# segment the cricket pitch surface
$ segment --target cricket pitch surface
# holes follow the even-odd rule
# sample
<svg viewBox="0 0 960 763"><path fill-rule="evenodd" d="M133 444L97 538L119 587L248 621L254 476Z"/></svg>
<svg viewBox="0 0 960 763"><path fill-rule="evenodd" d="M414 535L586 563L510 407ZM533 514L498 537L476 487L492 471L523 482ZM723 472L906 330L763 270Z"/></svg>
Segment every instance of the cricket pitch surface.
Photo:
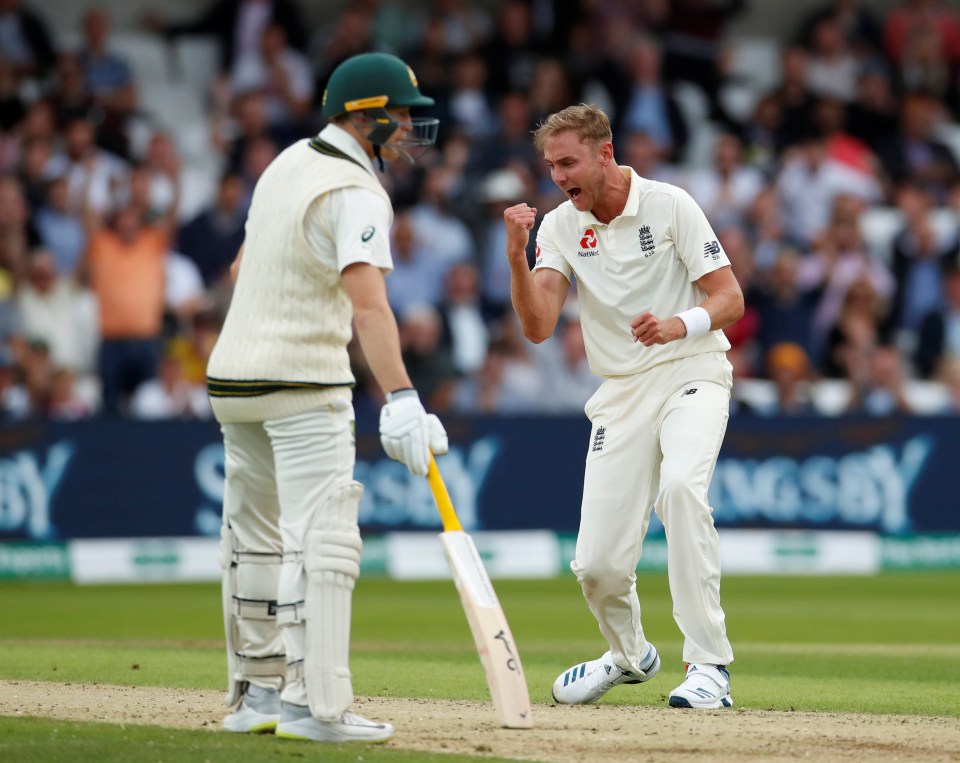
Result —
<svg viewBox="0 0 960 763"><path fill-rule="evenodd" d="M481 761L486 755L553 763L596 763L642 761L681 763L715 763L811 761L960 761L960 723L957 718L771 711L738 708L710 711L604 705L576 706L534 705L534 729L512 730L498 727L491 704L465 701L359 697L353 709L368 718L394 723L396 734L385 746L400 749L475 755ZM199 690L0 680L0 715L123 724L141 724L176 728L220 731L225 711L222 692ZM278 744L299 744L278 740Z"/></svg>

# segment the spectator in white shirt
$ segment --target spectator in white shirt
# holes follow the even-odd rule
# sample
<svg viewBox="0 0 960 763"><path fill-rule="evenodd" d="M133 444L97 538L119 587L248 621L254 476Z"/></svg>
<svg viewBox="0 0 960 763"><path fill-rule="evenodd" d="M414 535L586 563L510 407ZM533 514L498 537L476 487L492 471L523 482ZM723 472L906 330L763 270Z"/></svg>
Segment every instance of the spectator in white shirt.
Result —
<svg viewBox="0 0 960 763"><path fill-rule="evenodd" d="M175 356L167 354L160 361L157 376L142 383L136 390L131 400L129 411L131 416L138 419L150 420L183 418L190 419L207 419L211 417L209 399L204 385L192 384L185 378L181 361Z"/></svg>
<svg viewBox="0 0 960 763"><path fill-rule="evenodd" d="M53 254L44 249L36 249L31 253L27 266L26 278L15 297L24 336L42 340L48 345L54 366L82 374L94 372L99 341L99 325L96 299L90 290L80 286L74 279L59 275Z"/></svg>
<svg viewBox="0 0 960 763"><path fill-rule="evenodd" d="M840 194L847 194L868 203L878 202L882 195L880 183L875 176L830 158L826 154L822 138L811 135L796 147L785 152L783 164L776 179L776 187L785 208L785 222L788 236L794 244L803 247L811 245L829 224L834 201Z"/></svg>

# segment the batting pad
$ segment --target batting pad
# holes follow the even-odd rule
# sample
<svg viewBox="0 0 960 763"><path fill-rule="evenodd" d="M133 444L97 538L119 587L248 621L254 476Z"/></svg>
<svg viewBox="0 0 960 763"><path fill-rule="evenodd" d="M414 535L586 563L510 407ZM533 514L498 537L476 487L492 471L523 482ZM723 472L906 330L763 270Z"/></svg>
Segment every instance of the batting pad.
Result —
<svg viewBox="0 0 960 763"><path fill-rule="evenodd" d="M335 491L317 513L313 528L307 533L304 552L304 565L307 581L304 611L306 629L304 649L304 676L311 713L320 720L336 720L353 702L352 681L349 666L349 648L352 594L360 569L361 540L357 523L359 504L363 489L358 482L350 482Z"/></svg>
<svg viewBox="0 0 960 763"><path fill-rule="evenodd" d="M241 700L244 684L253 677L272 678L278 690L282 685L286 667L281 638L276 621L276 599L282 558L280 554L257 553L238 550L236 536L225 522L221 529L220 562L222 569L222 593L228 672L228 686L226 704L229 708Z"/></svg>

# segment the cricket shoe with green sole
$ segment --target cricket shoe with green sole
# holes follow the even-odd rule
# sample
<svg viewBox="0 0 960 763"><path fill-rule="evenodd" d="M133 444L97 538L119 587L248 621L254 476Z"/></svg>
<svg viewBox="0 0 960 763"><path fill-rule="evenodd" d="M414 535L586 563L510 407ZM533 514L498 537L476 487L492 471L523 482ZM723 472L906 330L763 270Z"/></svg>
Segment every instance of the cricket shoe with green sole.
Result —
<svg viewBox="0 0 960 763"><path fill-rule="evenodd" d="M344 712L342 716L335 720L321 720L312 716L309 707L285 702L282 705L281 717L276 729L275 735L282 738L326 742L384 742L392 736L394 729L391 724L373 722L349 711Z"/></svg>
<svg viewBox="0 0 960 763"><path fill-rule="evenodd" d="M242 700L236 710L225 718L223 724L225 729L232 732L247 733L272 733L277 725L281 712L281 702L278 690L259 687L249 683L245 688Z"/></svg>
<svg viewBox="0 0 960 763"><path fill-rule="evenodd" d="M652 678L660 670L660 659L655 647L648 643L648 648L639 666L639 672L625 670L612 662L611 652L607 652L598 659L573 666L560 675L553 684L552 695L556 703L569 704L585 704L594 702L615 686L622 684L640 684Z"/></svg>

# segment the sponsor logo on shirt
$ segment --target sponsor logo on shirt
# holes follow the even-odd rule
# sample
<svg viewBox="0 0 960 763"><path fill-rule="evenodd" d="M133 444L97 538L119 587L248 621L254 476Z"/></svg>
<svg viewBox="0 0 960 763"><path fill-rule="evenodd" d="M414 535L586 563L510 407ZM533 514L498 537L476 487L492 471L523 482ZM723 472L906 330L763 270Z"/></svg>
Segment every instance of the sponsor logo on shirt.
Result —
<svg viewBox="0 0 960 763"><path fill-rule="evenodd" d="M715 261L720 259L721 248L718 242L715 240L704 244L704 258L708 257Z"/></svg>
<svg viewBox="0 0 960 763"><path fill-rule="evenodd" d="M649 226L645 225L639 229L639 238L641 250L644 254L644 257L650 257L653 253L655 249L655 243Z"/></svg>
<svg viewBox="0 0 960 763"><path fill-rule="evenodd" d="M599 256L599 251L597 248L597 237L595 231L591 228L587 228L579 242L580 248L577 255L582 258Z"/></svg>
<svg viewBox="0 0 960 763"><path fill-rule="evenodd" d="M542 257L541 250L539 244L537 244L535 252L535 265L538 266L542 264Z"/></svg>
<svg viewBox="0 0 960 763"><path fill-rule="evenodd" d="M369 226L364 229L361 235L361 238L364 243L369 242L375 233L375 229L373 226Z"/></svg>

